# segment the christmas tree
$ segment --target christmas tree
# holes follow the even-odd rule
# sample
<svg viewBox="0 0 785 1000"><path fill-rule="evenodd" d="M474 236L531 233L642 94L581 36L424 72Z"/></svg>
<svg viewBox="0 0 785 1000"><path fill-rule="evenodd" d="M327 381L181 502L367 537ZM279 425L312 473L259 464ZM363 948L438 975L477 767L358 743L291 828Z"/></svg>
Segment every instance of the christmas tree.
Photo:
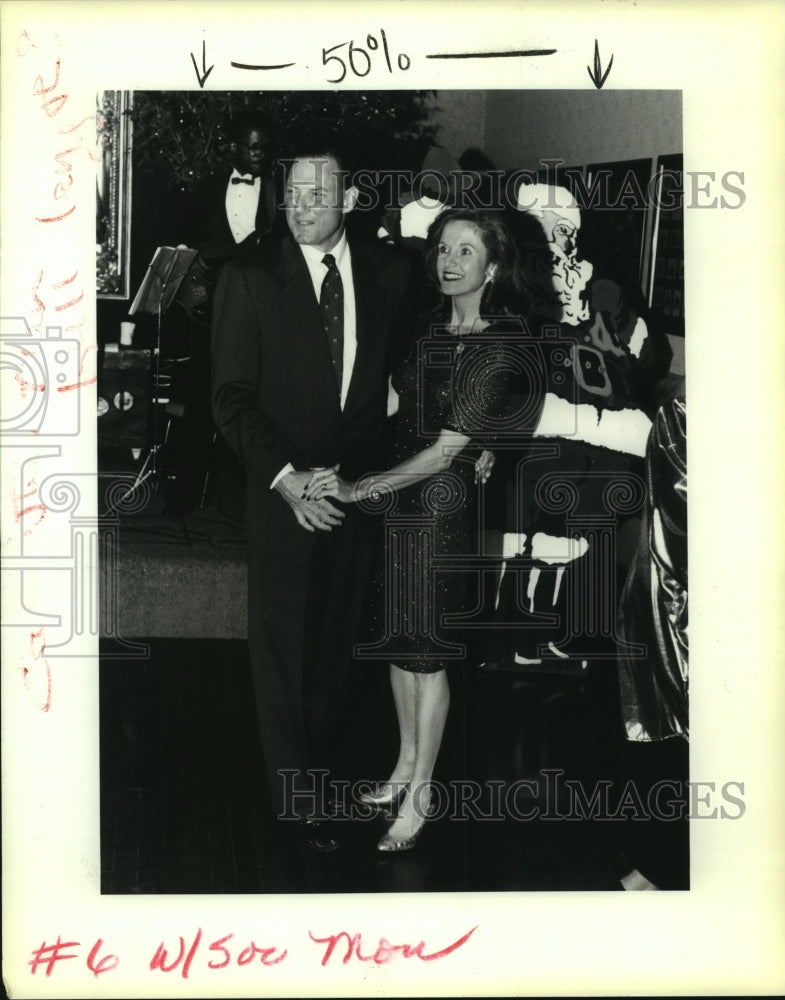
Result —
<svg viewBox="0 0 785 1000"><path fill-rule="evenodd" d="M277 156L284 157L304 139L310 146L321 143L332 144L339 138L342 147L368 170L418 170L437 128L431 122L435 102L431 91L208 92L136 92L133 96L133 160L135 168L165 171L170 188L186 194L202 177L223 170L230 161L228 130L232 118L241 112L260 110L277 123Z"/></svg>

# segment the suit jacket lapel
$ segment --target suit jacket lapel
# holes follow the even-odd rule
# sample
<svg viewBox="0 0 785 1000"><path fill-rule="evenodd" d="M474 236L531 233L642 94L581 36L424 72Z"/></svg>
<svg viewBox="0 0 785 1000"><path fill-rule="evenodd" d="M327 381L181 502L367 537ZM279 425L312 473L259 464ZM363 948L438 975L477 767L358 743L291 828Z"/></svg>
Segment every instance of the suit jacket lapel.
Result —
<svg viewBox="0 0 785 1000"><path fill-rule="evenodd" d="M231 173L227 173L217 180L215 192L215 202L216 214L219 221L219 225L223 235L223 239L230 243L234 244L234 238L230 224L227 215L226 205L227 191L231 175Z"/></svg>
<svg viewBox="0 0 785 1000"><path fill-rule="evenodd" d="M357 347L354 366L344 409L344 413L349 411L365 381L364 375L375 344L380 325L382 296L378 283L376 270L360 246L350 241L356 312L356 331Z"/></svg>
<svg viewBox="0 0 785 1000"><path fill-rule="evenodd" d="M279 274L283 281L282 299L289 321L287 335L294 335L302 339L306 354L302 361L304 365L310 365L316 373L326 398L334 400L337 409L340 403L329 345L323 329L321 315L308 268L302 253L292 238L286 237L282 240Z"/></svg>
<svg viewBox="0 0 785 1000"><path fill-rule="evenodd" d="M262 176L259 200L257 208L256 221L256 228L262 234L272 231L275 214L276 202L275 187L272 181Z"/></svg>

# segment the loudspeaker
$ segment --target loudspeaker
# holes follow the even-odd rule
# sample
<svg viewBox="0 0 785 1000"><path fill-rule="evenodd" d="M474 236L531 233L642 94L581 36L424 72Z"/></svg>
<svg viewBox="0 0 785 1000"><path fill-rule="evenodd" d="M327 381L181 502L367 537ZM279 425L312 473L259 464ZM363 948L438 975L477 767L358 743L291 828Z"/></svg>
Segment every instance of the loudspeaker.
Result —
<svg viewBox="0 0 785 1000"><path fill-rule="evenodd" d="M103 364L98 382L98 448L143 449L148 445L152 394L152 377L151 372L152 350L121 349L115 344L107 344L104 350Z"/></svg>

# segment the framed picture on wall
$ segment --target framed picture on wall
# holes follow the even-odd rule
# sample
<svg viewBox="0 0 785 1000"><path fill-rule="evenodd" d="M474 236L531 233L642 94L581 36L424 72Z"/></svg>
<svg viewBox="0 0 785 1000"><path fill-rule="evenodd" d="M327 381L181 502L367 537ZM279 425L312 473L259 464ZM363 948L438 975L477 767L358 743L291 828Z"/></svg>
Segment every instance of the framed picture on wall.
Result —
<svg viewBox="0 0 785 1000"><path fill-rule="evenodd" d="M682 205L683 187L683 156L679 154L658 157L654 181L652 185L654 214L652 244L654 265L651 271L648 292L648 303L652 311L652 321L659 324L665 333L684 337L685 327L683 209Z"/></svg>
<svg viewBox="0 0 785 1000"><path fill-rule="evenodd" d="M130 254L131 186L132 177L131 158L131 96L129 92L117 91L103 91L96 95L96 274L97 294L99 298L124 299L129 298Z"/></svg>
<svg viewBox="0 0 785 1000"><path fill-rule="evenodd" d="M585 169L585 184L591 200L583 213L583 244L586 248L586 254L595 264L595 269L630 288L636 286L643 291L647 263L646 247L647 217L650 210L650 200L647 196L652 173L653 162L649 157L634 160L589 164Z"/></svg>

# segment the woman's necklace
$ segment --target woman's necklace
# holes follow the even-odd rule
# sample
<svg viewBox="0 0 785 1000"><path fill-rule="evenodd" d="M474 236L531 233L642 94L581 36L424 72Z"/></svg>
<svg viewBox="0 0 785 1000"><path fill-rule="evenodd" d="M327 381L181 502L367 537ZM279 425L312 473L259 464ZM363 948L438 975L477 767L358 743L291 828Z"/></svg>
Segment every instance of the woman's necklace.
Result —
<svg viewBox="0 0 785 1000"><path fill-rule="evenodd" d="M456 352L459 361L462 353L464 352L466 345L463 339L471 334L479 331L483 327L479 325L483 322L478 315L470 324L464 323L462 324L458 323L453 325L454 334L458 340L456 347Z"/></svg>

